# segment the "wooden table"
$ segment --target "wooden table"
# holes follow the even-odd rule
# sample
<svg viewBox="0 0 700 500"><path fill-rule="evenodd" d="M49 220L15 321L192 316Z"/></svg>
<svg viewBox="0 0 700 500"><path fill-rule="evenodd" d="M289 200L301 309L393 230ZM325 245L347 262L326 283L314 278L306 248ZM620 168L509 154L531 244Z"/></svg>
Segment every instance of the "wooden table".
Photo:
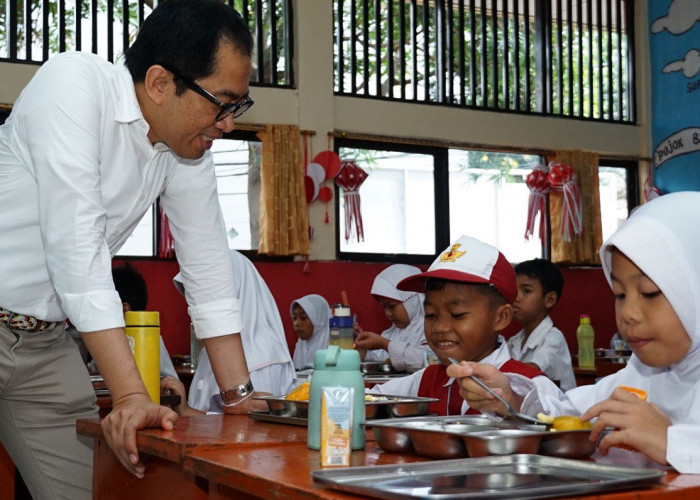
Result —
<svg viewBox="0 0 700 500"><path fill-rule="evenodd" d="M302 427L255 421L245 416L212 416L181 417L173 431L151 429L140 431L137 440L142 459L146 466L146 478L139 480L129 475L116 460L102 438L98 420L79 420L77 426L78 433L95 438L94 459L94 499L146 498L189 499L250 499L254 498L297 499L347 499L359 498L312 483L311 472L320 468L320 453L306 448L306 429ZM700 498L700 475L683 475L653 463L642 455L613 449L608 457L594 455L593 460L599 463L668 470L662 482L650 488L584 497L610 500ZM384 453L373 441L368 441L364 451L353 452L350 466L364 466L418 462L428 460L413 454Z"/></svg>

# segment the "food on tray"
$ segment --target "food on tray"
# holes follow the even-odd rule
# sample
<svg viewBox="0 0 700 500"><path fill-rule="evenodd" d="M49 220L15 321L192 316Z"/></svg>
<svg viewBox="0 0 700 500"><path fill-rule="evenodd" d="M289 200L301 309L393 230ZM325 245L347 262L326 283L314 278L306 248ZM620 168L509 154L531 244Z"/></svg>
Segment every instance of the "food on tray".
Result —
<svg viewBox="0 0 700 500"><path fill-rule="evenodd" d="M374 402L383 401L387 400L387 397L385 396L369 394L365 394L365 401L368 402Z"/></svg>
<svg viewBox="0 0 700 500"><path fill-rule="evenodd" d="M579 417L567 415L555 417L550 416L540 412L537 417L541 422L552 425L551 430L556 431L590 429L593 425L589 422L583 422Z"/></svg>
<svg viewBox="0 0 700 500"><path fill-rule="evenodd" d="M288 393L285 397L286 400L301 401L309 401L309 390L310 382L304 382Z"/></svg>

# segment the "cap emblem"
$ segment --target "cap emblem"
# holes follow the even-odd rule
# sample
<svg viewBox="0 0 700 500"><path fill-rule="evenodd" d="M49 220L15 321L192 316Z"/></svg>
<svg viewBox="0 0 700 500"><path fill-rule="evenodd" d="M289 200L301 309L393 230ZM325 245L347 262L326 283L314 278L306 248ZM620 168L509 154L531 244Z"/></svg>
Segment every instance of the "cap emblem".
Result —
<svg viewBox="0 0 700 500"><path fill-rule="evenodd" d="M466 251L459 251L461 244L457 243L451 246L449 250L445 252L441 255L439 260L443 263L448 262L456 262L457 259L461 257L467 253Z"/></svg>

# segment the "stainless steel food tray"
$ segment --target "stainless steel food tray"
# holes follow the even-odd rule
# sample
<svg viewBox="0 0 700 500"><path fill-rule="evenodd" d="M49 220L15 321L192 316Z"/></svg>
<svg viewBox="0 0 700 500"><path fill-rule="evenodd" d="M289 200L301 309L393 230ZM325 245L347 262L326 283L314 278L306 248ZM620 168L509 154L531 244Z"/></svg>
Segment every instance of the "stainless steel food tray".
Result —
<svg viewBox="0 0 700 500"><path fill-rule="evenodd" d="M255 420L267 422L293 425L302 426L306 427L308 424L308 420L304 418L292 417L287 417L283 416L275 415L269 412L248 411L248 416Z"/></svg>
<svg viewBox="0 0 700 500"><path fill-rule="evenodd" d="M589 458L596 450L596 442L589 440L590 430L580 430L548 432L545 426L523 424L510 420L497 420L485 415L463 415L465 416L420 417L405 419L370 420L364 424L372 428L379 446L386 451L402 453L413 452L421 456L439 459L450 459L519 453L536 453L563 458Z"/></svg>
<svg viewBox="0 0 700 500"><path fill-rule="evenodd" d="M430 403L438 400L434 398L416 397L372 394L373 397L379 397L383 399L371 401L365 401L365 419L371 419L409 417L426 415ZM258 396L254 399L263 400L267 402L270 414L282 417L294 417L306 420L308 416L309 401L286 400L284 396Z"/></svg>
<svg viewBox="0 0 700 500"><path fill-rule="evenodd" d="M418 498L446 500L451 499L523 499L557 497L569 495L582 495L624 489L648 487L660 481L664 474L662 470L642 469L602 465L589 462L525 454L499 456L407 464L320 470L312 472L313 480L335 489L381 499L403 499Z"/></svg>

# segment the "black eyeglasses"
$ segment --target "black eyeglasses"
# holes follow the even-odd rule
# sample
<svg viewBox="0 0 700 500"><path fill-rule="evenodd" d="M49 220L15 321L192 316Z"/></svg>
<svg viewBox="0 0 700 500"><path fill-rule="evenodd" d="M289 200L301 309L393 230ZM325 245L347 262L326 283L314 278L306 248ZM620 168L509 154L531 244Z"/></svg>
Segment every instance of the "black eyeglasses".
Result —
<svg viewBox="0 0 700 500"><path fill-rule="evenodd" d="M229 115L233 115L233 118L238 118L255 103L247 94L237 101L229 103L225 103L220 100L211 93L177 71L169 70L177 78L183 81L188 88L202 96L212 103L220 106L220 110L216 116L215 121L219 121L223 120Z"/></svg>

